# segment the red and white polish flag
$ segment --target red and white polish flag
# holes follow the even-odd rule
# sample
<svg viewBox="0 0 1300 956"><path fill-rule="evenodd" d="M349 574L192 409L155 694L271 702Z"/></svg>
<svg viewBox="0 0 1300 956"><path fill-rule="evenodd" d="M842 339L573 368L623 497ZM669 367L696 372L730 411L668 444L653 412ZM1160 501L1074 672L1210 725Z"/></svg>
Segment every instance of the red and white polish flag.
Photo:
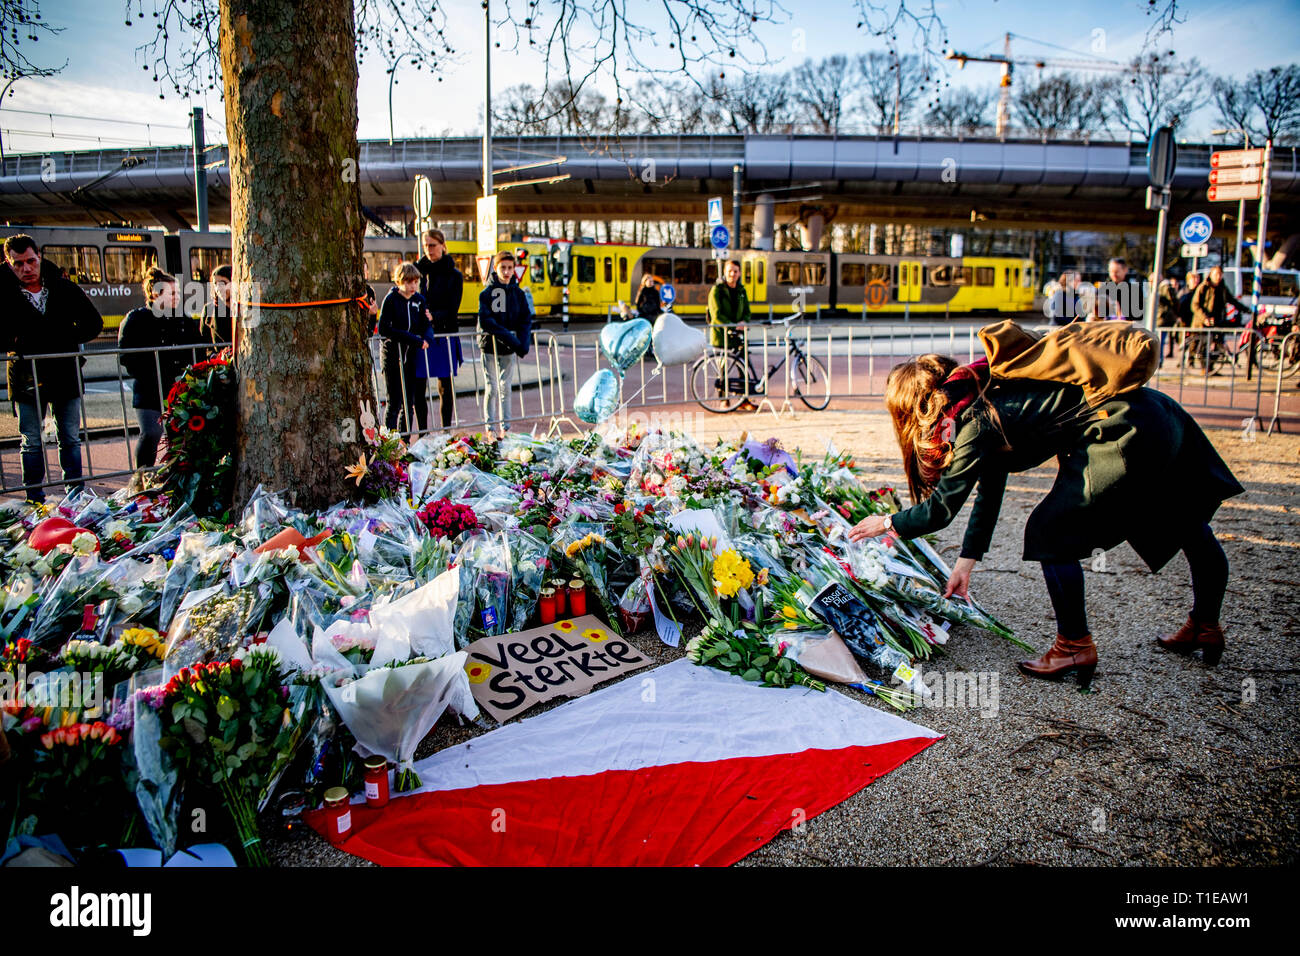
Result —
<svg viewBox="0 0 1300 956"><path fill-rule="evenodd" d="M396 797L382 810L352 807L353 835L342 845L345 850L384 865L727 865L739 860L796 823L823 813L941 738L937 733L833 691L765 688L683 659L629 678L533 718L510 724L430 757L415 766L425 787Z"/></svg>

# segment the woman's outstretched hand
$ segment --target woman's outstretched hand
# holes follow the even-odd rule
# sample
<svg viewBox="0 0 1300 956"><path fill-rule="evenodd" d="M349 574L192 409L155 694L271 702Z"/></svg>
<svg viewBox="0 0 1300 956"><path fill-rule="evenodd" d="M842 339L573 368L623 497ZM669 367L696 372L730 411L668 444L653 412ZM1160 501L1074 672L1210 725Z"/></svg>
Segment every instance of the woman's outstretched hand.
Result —
<svg viewBox="0 0 1300 956"><path fill-rule="evenodd" d="M886 529L883 516L872 515L865 518L850 529L848 536L851 541L859 541L876 537L884 533Z"/></svg>
<svg viewBox="0 0 1300 956"><path fill-rule="evenodd" d="M943 597L956 596L965 599L969 599L969 586L971 573L976 563L975 559L962 557L956 561L947 583Z"/></svg>

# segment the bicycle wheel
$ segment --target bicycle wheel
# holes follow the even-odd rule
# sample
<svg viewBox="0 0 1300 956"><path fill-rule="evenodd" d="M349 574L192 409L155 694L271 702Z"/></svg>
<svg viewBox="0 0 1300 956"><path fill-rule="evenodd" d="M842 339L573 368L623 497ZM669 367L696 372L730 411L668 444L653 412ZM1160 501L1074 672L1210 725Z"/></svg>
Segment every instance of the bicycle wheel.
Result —
<svg viewBox="0 0 1300 956"><path fill-rule="evenodd" d="M819 359L813 356L799 355L790 371L792 385L802 402L811 410L823 410L829 405L831 391L831 385L828 374Z"/></svg>
<svg viewBox="0 0 1300 956"><path fill-rule="evenodd" d="M706 410L716 413L730 412L738 408L747 396L748 375L744 365L735 355L725 352L711 352L698 359L691 372L691 389L693 398Z"/></svg>
<svg viewBox="0 0 1300 956"><path fill-rule="evenodd" d="M1288 338L1279 348L1280 353L1281 373L1284 377L1288 377L1300 370L1300 338Z"/></svg>

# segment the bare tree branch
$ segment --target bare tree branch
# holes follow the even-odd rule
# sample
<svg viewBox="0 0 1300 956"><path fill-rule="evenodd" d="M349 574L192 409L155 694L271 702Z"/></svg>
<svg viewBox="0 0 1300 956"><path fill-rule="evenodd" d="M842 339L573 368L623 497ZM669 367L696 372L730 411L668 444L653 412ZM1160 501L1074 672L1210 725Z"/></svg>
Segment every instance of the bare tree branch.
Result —
<svg viewBox="0 0 1300 956"><path fill-rule="evenodd" d="M28 53L31 44L37 43L43 35L51 36L62 32L63 27L55 27L45 20L40 10L40 0L0 0L0 79L8 80L22 76L51 76L61 71L68 63L57 67L39 66L30 59Z"/></svg>

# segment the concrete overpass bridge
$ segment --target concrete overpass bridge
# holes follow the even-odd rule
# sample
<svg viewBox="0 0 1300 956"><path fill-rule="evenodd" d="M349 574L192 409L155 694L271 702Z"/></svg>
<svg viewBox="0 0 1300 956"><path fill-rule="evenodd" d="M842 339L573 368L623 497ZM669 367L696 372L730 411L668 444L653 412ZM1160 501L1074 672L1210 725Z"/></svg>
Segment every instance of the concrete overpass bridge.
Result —
<svg viewBox="0 0 1300 956"><path fill-rule="evenodd" d="M504 137L494 140L494 168L540 164L516 173L493 174L499 191L513 181L568 173L568 180L516 186L501 192L502 220L704 220L704 197L731 193L733 166L741 166L746 194L772 189L784 215L799 193L814 193L838 223L885 222L1005 229L1085 229L1116 232L1152 232L1156 218L1142 203L1147 182L1145 144L963 138L785 135L632 136L592 139L577 137ZM92 224L95 220L83 205L89 200L136 224L194 228L193 149L173 147L9 155L0 174L0 218L15 223ZM436 219L472 221L474 199L481 194L481 141L466 137L361 142L357 172L363 203L399 219L410 204L412 178L421 173L434 183ZM1181 144L1173 189L1172 221L1199 209L1218 217L1236 214L1236 203L1208 203L1205 192L1212 145ZM1300 232L1300 149L1275 149L1271 233L1285 236ZM230 181L223 146L207 151L210 216L215 227L229 222Z"/></svg>

